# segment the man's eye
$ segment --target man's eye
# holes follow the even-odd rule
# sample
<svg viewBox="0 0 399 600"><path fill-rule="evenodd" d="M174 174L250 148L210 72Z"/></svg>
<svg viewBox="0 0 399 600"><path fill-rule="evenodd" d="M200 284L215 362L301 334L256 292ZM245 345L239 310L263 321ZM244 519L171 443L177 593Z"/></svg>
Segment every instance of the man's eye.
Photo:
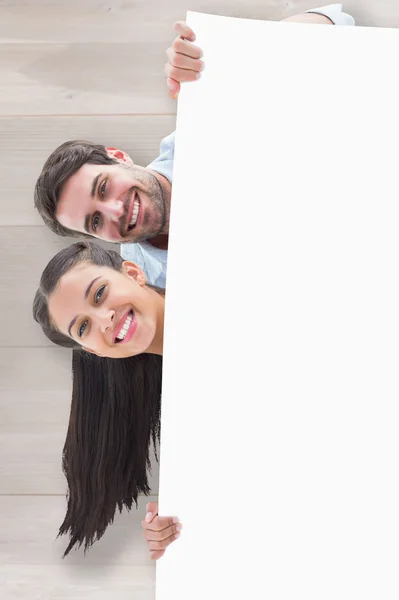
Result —
<svg viewBox="0 0 399 600"><path fill-rule="evenodd" d="M98 303L100 301L101 297L102 296L106 286L104 285L103 284L97 291L94 298L96 303Z"/></svg>
<svg viewBox="0 0 399 600"><path fill-rule="evenodd" d="M100 194L103 199L105 194L106 188L107 180L104 180L100 187Z"/></svg>
<svg viewBox="0 0 399 600"><path fill-rule="evenodd" d="M86 321L80 325L78 329L78 337L82 337L83 334L85 330L87 325L87 321Z"/></svg>
<svg viewBox="0 0 399 600"><path fill-rule="evenodd" d="M99 225L100 219L100 215L97 213L96 213L93 218L92 221L92 230L95 232L97 229Z"/></svg>

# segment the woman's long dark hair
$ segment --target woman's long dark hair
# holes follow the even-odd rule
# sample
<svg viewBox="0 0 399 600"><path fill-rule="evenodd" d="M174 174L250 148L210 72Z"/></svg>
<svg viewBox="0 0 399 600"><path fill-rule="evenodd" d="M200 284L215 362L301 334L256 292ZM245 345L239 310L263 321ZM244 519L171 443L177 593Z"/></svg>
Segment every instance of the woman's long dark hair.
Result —
<svg viewBox="0 0 399 600"><path fill-rule="evenodd" d="M63 454L62 467L68 483L67 512L58 534L70 534L70 541L64 556L76 545L84 545L85 550L103 535L108 525L113 522L116 509L131 508L140 493L149 495L148 472L150 468L150 451L152 443L156 453L159 441L162 371L162 357L148 354L121 359L102 358L84 351L70 338L57 331L51 321L48 308L48 298L57 285L60 278L73 266L83 261L120 270L124 261L118 253L104 249L90 242L78 242L58 253L50 262L42 274L40 285L34 300L33 315L49 339L56 344L73 348L72 365L73 381L70 419Z"/></svg>

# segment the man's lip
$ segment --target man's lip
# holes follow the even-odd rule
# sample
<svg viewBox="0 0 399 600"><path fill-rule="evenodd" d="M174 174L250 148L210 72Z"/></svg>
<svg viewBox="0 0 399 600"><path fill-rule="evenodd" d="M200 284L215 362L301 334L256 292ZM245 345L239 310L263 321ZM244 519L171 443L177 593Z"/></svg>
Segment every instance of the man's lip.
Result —
<svg viewBox="0 0 399 600"><path fill-rule="evenodd" d="M135 191L131 204L129 211L129 215L127 223L126 231L126 235L131 231L139 226L142 210L142 201L137 191ZM132 217L134 206L136 199L139 201L139 208L135 225L131 229L130 222Z"/></svg>
<svg viewBox="0 0 399 600"><path fill-rule="evenodd" d="M135 200L137 196L137 198L139 202L139 208L136 221L134 228L137 229L140 224L140 220L142 212L142 199L139 195L137 191L136 193L135 196Z"/></svg>
<svg viewBox="0 0 399 600"><path fill-rule="evenodd" d="M135 191L131 200L129 208L127 212L126 231L126 236L130 230L129 231L130 224L132 217L134 206L135 201L137 193L136 191Z"/></svg>
<svg viewBox="0 0 399 600"><path fill-rule="evenodd" d="M120 332L130 312L131 314L132 310L133 309L128 309L130 310L126 311L120 320L118 324L114 330L113 339L114 344L116 341L116 339Z"/></svg>

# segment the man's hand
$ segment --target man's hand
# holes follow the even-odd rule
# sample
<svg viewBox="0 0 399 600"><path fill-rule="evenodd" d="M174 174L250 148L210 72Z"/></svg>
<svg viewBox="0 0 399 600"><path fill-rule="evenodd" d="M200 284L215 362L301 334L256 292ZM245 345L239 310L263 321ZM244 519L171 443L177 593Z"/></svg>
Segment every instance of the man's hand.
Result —
<svg viewBox="0 0 399 600"><path fill-rule="evenodd" d="M158 517L158 503L148 503L146 507L147 513L145 519L142 523L143 530L143 534L150 552L151 559L156 560L163 556L167 547L175 540L179 537L182 526L178 519L173 517Z"/></svg>
<svg viewBox="0 0 399 600"><path fill-rule="evenodd" d="M180 84L183 82L194 81L199 78L200 74L204 67L204 63L199 59L202 55L201 49L191 43L195 41L195 33L183 22L178 22L174 24L174 29L178 34L171 47L167 50L168 62L166 63L164 71L167 77L168 93L169 97L176 99L180 91Z"/></svg>

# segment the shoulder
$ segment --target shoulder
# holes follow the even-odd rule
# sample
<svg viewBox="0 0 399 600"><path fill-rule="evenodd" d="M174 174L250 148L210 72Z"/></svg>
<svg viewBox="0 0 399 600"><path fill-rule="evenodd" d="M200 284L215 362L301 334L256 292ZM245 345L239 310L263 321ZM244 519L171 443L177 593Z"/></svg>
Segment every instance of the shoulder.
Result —
<svg viewBox="0 0 399 600"><path fill-rule="evenodd" d="M160 146L160 151L159 155L153 162L155 163L160 161L169 160L173 159L174 155L175 143L175 131L174 131L162 140Z"/></svg>

